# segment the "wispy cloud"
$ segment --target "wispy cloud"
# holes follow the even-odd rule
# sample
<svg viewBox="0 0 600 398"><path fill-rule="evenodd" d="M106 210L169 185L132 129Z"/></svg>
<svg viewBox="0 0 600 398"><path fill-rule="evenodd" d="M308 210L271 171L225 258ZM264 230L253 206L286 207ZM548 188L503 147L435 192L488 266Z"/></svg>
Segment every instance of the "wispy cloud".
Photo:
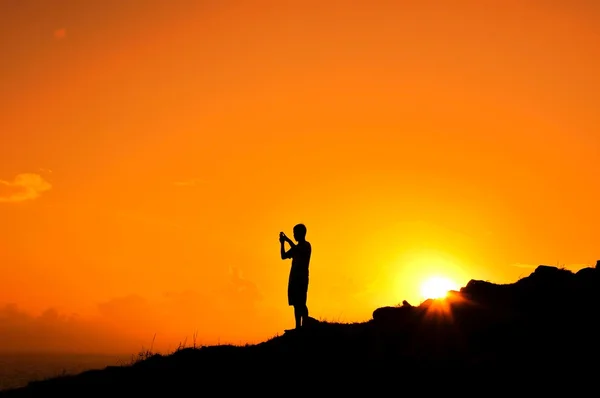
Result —
<svg viewBox="0 0 600 398"><path fill-rule="evenodd" d="M38 174L30 173L24 173L16 176L12 181L0 180L0 202L21 202L38 198L42 193L51 189L53 186Z"/></svg>
<svg viewBox="0 0 600 398"><path fill-rule="evenodd" d="M557 263L552 264L545 264L547 265L570 270L575 271L579 270L583 268L592 267L595 265L593 264L583 264L577 263L569 264ZM518 268L529 269L536 269L539 265L534 264L515 263L510 265Z"/></svg>
<svg viewBox="0 0 600 398"><path fill-rule="evenodd" d="M578 269L590 267L594 267L595 264L587 263L589 264L568 264L567 263L566 268L573 269Z"/></svg>
<svg viewBox="0 0 600 398"><path fill-rule="evenodd" d="M67 32L66 28L58 28L60 29L56 29L53 34L55 39L60 40L66 38L67 34Z"/></svg>
<svg viewBox="0 0 600 398"><path fill-rule="evenodd" d="M511 264L511 266L519 268L531 269L535 269L539 266L535 264L517 263L513 263L515 264Z"/></svg>
<svg viewBox="0 0 600 398"><path fill-rule="evenodd" d="M160 227L179 228L180 225L167 218L163 218L150 215L120 212L115 215L120 220L124 220L136 222L142 224L149 226Z"/></svg>
<svg viewBox="0 0 600 398"><path fill-rule="evenodd" d="M234 298L246 303L250 303L255 301L259 301L262 299L262 295L256 285L245 277L242 270L236 267L229 266L229 276L228 293Z"/></svg>
<svg viewBox="0 0 600 398"><path fill-rule="evenodd" d="M185 180L181 180L173 182L173 185L183 187L192 187L200 185L204 182L203 181L199 179L189 179Z"/></svg>

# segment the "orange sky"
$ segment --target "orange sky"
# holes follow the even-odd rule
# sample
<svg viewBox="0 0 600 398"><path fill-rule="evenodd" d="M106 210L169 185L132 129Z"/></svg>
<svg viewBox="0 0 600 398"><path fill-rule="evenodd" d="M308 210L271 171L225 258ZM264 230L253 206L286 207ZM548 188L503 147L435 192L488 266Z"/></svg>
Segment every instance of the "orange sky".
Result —
<svg viewBox="0 0 600 398"><path fill-rule="evenodd" d="M198 332L198 342L255 342L293 326L293 310L287 306L286 288L290 262L279 260L278 232L304 221L313 250L308 304L313 317L344 321L366 321L377 306L420 302L419 286L428 276L444 275L463 285L472 278L505 283L526 275L538 264L564 265L574 270L593 264L600 256L596 231L600 222L600 130L600 5L593 1L153 1L22 1L0 1L0 265L0 351L29 348L52 349L134 351L157 335L155 347L166 349ZM83 342L75 343L63 331L75 331ZM34 338L42 329L47 339Z"/></svg>

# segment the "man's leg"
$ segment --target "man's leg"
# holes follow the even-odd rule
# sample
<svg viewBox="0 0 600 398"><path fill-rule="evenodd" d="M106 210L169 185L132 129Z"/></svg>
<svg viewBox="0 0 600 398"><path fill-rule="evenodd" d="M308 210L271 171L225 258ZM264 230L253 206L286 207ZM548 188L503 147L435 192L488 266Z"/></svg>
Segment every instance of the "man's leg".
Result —
<svg viewBox="0 0 600 398"><path fill-rule="evenodd" d="M302 309L302 326L306 326L307 321L309 316L308 309L306 304L305 304L301 307Z"/></svg>
<svg viewBox="0 0 600 398"><path fill-rule="evenodd" d="M303 313L304 312L302 307L298 305L294 305L294 309L295 321L296 329L299 329L301 326L301 324Z"/></svg>
<svg viewBox="0 0 600 398"><path fill-rule="evenodd" d="M302 298L302 305L301 310L302 308L302 326L306 326L308 321L309 314L307 304L308 281L307 281L305 286L304 286Z"/></svg>

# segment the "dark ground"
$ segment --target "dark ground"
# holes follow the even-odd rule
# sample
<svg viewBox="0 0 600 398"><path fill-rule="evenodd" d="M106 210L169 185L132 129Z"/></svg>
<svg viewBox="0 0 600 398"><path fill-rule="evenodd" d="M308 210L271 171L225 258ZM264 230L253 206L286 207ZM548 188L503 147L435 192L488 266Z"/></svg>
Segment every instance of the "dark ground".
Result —
<svg viewBox="0 0 600 398"><path fill-rule="evenodd" d="M575 273L553 267L540 266L531 275L512 284L498 285L481 281L471 281L459 292L452 292L446 300L427 301L419 306L386 307L375 310L372 321L356 324L315 323L298 332L289 333L257 345L241 347L219 346L182 350L167 356L157 355L130 366L114 367L32 383L24 388L0 393L0 397L128 396L222 396L235 394L288 395L312 394L430 395L437 393L456 395L498 396L505 392L516 395L548 393L573 396L597 394L600 345L598 320L600 299L600 270L587 268Z"/></svg>

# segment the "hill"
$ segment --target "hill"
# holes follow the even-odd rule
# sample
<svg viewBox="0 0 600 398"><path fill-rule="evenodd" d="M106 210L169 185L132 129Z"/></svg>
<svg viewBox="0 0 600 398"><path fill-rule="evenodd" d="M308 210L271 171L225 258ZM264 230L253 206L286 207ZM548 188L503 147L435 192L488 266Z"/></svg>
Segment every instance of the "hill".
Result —
<svg viewBox="0 0 600 398"><path fill-rule="evenodd" d="M600 345L597 321L600 298L600 270L588 267L576 273L554 267L540 266L530 275L512 284L500 285L484 281L472 280L464 287L442 300L429 300L416 307L405 302L402 306L378 308L374 311L372 320L364 323L348 324L314 322L303 330L276 337L260 344L242 347L218 346L184 349L167 356L156 355L130 366L112 367L31 383L27 387L0 394L7 397L126 396L164 395L168 396L295 393L340 394L387 391L422 393L435 390L449 393L459 388L466 392L485 388L488 393L528 386L536 391L568 385L570 394L588 384L594 386Z"/></svg>

